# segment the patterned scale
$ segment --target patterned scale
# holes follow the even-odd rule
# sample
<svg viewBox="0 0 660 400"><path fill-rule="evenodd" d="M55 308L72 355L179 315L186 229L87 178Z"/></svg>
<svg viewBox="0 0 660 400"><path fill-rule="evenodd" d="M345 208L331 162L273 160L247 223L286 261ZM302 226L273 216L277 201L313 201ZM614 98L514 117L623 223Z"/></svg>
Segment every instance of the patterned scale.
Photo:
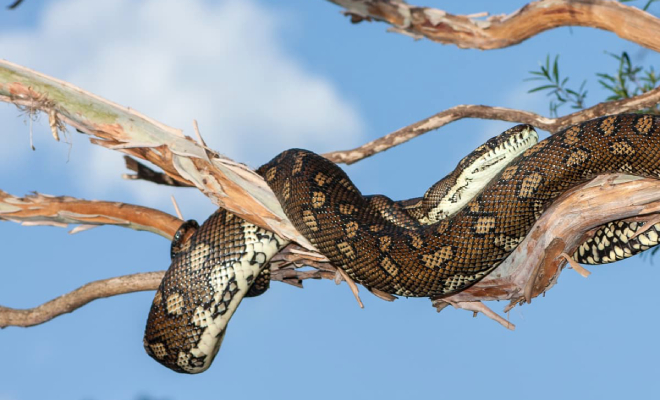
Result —
<svg viewBox="0 0 660 400"><path fill-rule="evenodd" d="M658 245L660 236L660 224L654 224L647 228L645 222L629 221L625 221L620 220L606 224L598 229L593 236L580 245L572 257L580 263L587 264L601 264L610 263L630 257L657 245Z"/></svg>

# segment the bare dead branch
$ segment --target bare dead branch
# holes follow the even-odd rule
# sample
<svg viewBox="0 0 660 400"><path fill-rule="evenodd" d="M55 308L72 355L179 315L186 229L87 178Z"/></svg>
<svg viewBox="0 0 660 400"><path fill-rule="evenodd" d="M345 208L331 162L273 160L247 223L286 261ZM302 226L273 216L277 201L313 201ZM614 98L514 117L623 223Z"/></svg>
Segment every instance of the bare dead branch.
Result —
<svg viewBox="0 0 660 400"><path fill-rule="evenodd" d="M98 225L116 225L138 230L150 231L171 240L183 221L171 215L155 209L118 202L94 201L84 200L66 196L56 197L37 193L23 197L16 197L0 190L0 220L6 220L28 225L52 225L65 227L71 224L81 224L85 226Z"/></svg>
<svg viewBox="0 0 660 400"><path fill-rule="evenodd" d="M0 306L0 328L11 326L27 327L41 324L63 314L71 312L94 300L128 293L151 290L156 290L164 275L164 271L141 273L96 281L88 283L73 291L34 308L21 310Z"/></svg>
<svg viewBox="0 0 660 400"><path fill-rule="evenodd" d="M596 28L612 32L624 39L656 51L660 51L660 39L656 36L648 33L660 31L660 20L637 8L624 5L616 1L594 0L549 0L532 2L508 15L493 16L486 19L479 19L484 13L469 15L453 15L443 10L410 5L401 0L328 0L346 9L345 14L349 15L354 23L373 20L386 22L392 26L391 31L408 35L418 39L424 37L443 44L453 44L461 48L472 48L485 50L503 48L517 44L547 30L565 26L580 26Z"/></svg>
<svg viewBox="0 0 660 400"><path fill-rule="evenodd" d="M416 137L458 120L466 118L474 118L506 121L529 124L538 128L554 133L562 129L603 115L630 112L654 106L660 102L660 86L643 94L627 99L600 103L592 107L558 118L547 118L531 112L513 109L480 105L460 105L448 109L351 150L337 151L324 154L325 157L336 163L351 164L406 142Z"/></svg>

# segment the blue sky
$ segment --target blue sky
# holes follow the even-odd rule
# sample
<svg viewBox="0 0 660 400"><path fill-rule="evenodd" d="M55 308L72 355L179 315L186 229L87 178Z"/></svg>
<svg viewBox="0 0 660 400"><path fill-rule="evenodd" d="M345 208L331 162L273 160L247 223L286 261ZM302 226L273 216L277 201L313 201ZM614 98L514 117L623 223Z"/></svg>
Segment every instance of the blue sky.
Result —
<svg viewBox="0 0 660 400"><path fill-rule="evenodd" d="M563 397L589 399L650 398L657 390L658 363L657 260L639 258L591 268L593 274L586 280L569 269L547 295L509 313L517 331L511 332L485 317L450 308L437 315L427 299L400 299L391 304L364 293L365 310L359 309L346 285L336 286L330 281L307 282L304 291L276 282L264 296L244 301L229 327L222 349L210 371L195 377L175 374L152 361L142 350L142 334L153 293L138 293L101 300L40 326L0 330L0 400L61 399L100 400L216 398L467 398L494 397L552 399ZM0 10L0 57L68 81L190 133L195 118L208 144L228 156L256 167L287 147L305 147L320 152L356 146L457 104L483 104L513 107L548 114L546 96L526 93L534 84L522 80L548 55L560 54L561 69L576 85L587 78L588 106L605 97L593 73L614 71L617 63L605 53L628 51L637 63L658 64L658 56L609 33L586 28L554 29L512 48L490 51L465 50L385 32L387 25L374 23L350 24L333 4L323 0L229 1L28 0L15 12ZM21 226L6 222L1 224L3 261L0 271L0 305L19 308L35 306L92 280L168 267L169 243L156 235L107 226L71 236L61 228ZM122 155L89 145L86 138L70 130L69 144L53 142L43 116L33 127L36 151L29 150L29 123L14 107L0 104L4 144L0 150L0 189L19 196L31 191L137 203L173 212L168 196L175 194L186 218L205 219L215 207L199 192L122 180ZM472 149L512 124L472 120L458 122L345 169L364 193L382 193L397 199L419 196ZM454 13L508 13L525 4L521 1L426 2ZM500 312L505 302L488 305Z"/></svg>

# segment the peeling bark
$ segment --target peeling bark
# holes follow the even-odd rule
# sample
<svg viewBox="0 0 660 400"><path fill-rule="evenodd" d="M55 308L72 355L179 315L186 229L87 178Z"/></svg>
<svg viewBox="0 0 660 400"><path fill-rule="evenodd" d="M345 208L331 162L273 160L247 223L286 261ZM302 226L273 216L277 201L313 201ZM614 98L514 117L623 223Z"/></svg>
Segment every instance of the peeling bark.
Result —
<svg viewBox="0 0 660 400"><path fill-rule="evenodd" d="M568 26L579 26L596 28L612 32L624 39L656 51L660 51L660 37L649 32L660 32L660 20L648 13L637 8L624 5L617 1L595 0L549 0L532 2L508 15L500 15L482 18L487 12L474 15L454 15L440 9L410 5L401 0L327 0L344 8L353 23L375 20L385 22L391 25L390 31L407 35L417 38L426 38L444 44L452 44L462 48L470 48L486 50L509 47L517 44L547 30Z"/></svg>
<svg viewBox="0 0 660 400"><path fill-rule="evenodd" d="M83 200L67 196L56 197L37 193L22 198L13 196L0 190L0 219L20 223L24 225L45 225L65 227L71 224L79 224L85 227L104 225L116 225L138 230L150 231L171 240L179 227L184 221L169 214L150 208L117 202L95 201ZM71 232L75 233L82 230L78 228Z"/></svg>
<svg viewBox="0 0 660 400"><path fill-rule="evenodd" d="M216 204L255 224L271 230L308 248L313 249L307 240L294 229L284 214L274 195L262 178L249 168L224 157L186 136L180 131L153 120L129 108L118 105L70 84L0 59L0 101L13 103L29 113L44 112L57 122L61 121L90 136L92 143L149 161L159 167L171 178L189 185L194 185Z"/></svg>

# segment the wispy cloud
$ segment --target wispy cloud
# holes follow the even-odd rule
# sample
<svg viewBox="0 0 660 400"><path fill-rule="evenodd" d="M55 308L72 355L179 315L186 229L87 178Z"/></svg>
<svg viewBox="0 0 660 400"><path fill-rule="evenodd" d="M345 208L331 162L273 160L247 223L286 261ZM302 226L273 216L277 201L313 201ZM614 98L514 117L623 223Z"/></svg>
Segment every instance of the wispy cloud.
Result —
<svg viewBox="0 0 660 400"><path fill-rule="evenodd" d="M210 146L240 161L257 165L285 148L303 146L320 152L358 144L364 126L355 106L343 98L331 81L311 71L287 51L281 40L286 17L249 0L209 2L204 1L148 0L136 2L129 0L63 0L46 6L38 26L30 31L4 31L0 37L1 57L58 77L119 103L132 107L156 119L190 133L193 119L198 119L204 137ZM123 171L119 155L95 148L89 151L86 173L78 177L98 196L111 189L113 180ZM141 193L143 185L133 184L137 196L153 198L155 193ZM28 133L21 121L17 121L16 128Z"/></svg>

